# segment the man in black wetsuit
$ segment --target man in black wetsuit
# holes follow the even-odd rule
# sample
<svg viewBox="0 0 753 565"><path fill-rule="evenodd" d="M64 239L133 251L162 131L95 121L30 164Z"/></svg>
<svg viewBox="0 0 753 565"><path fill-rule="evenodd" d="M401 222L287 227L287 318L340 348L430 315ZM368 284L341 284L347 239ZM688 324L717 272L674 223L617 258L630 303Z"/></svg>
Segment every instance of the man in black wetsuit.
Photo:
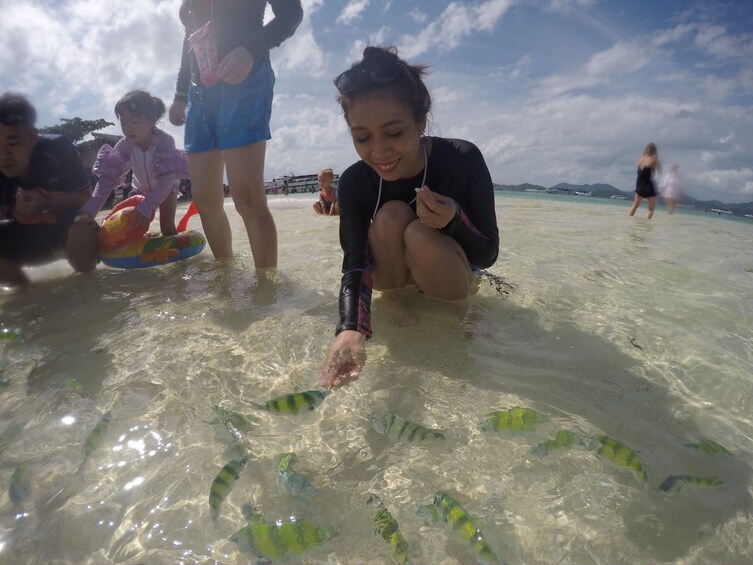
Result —
<svg viewBox="0 0 753 565"><path fill-rule="evenodd" d="M65 256L76 271L91 271L96 265L96 238L90 232L97 229L95 225L73 223L80 208L91 195L90 181L73 144L67 137L56 135L40 135L35 127L36 111L29 101L21 94L5 93L0 96L0 286L22 286L30 282L22 267L50 262Z"/></svg>

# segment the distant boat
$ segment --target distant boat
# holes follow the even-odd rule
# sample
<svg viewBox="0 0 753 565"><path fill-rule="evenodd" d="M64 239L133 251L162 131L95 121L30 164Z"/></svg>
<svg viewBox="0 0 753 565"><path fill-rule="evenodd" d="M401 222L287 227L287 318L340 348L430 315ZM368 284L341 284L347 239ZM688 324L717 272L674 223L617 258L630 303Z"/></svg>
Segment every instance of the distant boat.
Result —
<svg viewBox="0 0 753 565"><path fill-rule="evenodd" d="M734 213L731 210L714 208L715 209L711 209L711 212L717 213L719 215L725 214L726 215L730 215Z"/></svg>
<svg viewBox="0 0 753 565"><path fill-rule="evenodd" d="M266 193L277 194L281 192L284 194L301 193L313 193L319 191L318 174L310 174L308 175L289 175L272 179L271 181L265 181L265 189ZM339 175L335 174L332 184L337 189L339 182Z"/></svg>
<svg viewBox="0 0 753 565"><path fill-rule="evenodd" d="M745 214L744 216L748 218L749 218L753 219L753 214Z"/></svg>
<svg viewBox="0 0 753 565"><path fill-rule="evenodd" d="M613 195L609 198L616 200L627 200L627 197L622 195Z"/></svg>
<svg viewBox="0 0 753 565"><path fill-rule="evenodd" d="M579 191L575 191L575 195L578 196L593 196L592 192L591 191L585 192Z"/></svg>

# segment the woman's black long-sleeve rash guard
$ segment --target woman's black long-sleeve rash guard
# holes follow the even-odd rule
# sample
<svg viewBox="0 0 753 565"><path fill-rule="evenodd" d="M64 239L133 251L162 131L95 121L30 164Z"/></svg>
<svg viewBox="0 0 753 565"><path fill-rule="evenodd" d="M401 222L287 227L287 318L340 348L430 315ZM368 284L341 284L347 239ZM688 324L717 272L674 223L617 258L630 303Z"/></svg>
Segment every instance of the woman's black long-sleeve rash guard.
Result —
<svg viewBox="0 0 753 565"><path fill-rule="evenodd" d="M370 310L372 283L370 257L368 246L368 230L379 199L379 206L392 199L409 203L416 197L415 188L420 186L424 171L415 177L382 183L382 194L379 198L379 175L362 160L343 171L338 186L340 209L340 242L344 253L339 303L339 322L335 331L356 330L370 337ZM499 239L492 180L481 152L474 144L463 140L432 137L424 140L430 150L425 184L434 192L452 198L460 207L459 213L442 231L460 244L470 263L484 269L495 263L498 255ZM415 210L415 202L410 206Z"/></svg>

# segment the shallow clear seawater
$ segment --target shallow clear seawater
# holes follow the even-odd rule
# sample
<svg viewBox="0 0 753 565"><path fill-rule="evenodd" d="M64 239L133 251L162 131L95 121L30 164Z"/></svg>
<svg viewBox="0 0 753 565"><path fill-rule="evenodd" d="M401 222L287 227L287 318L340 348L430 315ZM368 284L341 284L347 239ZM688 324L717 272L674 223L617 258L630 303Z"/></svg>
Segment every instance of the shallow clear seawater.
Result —
<svg viewBox="0 0 753 565"><path fill-rule="evenodd" d="M444 524L428 523L415 512L440 490L452 494L472 517L500 558L511 563L743 563L753 561L752 492L753 402L753 223L682 211L670 217L661 207L652 221L627 217L627 203L565 197L503 194L497 197L502 252L491 272L515 287L506 297L484 278L478 294L461 307L429 301L413 291L375 297L367 364L359 381L329 395L314 411L286 417L256 410L255 405L286 393L313 388L334 332L341 261L336 219L314 216L311 195L270 198L280 239L279 268L274 275L256 276L241 223L228 200L238 259L218 265L208 251L178 264L132 272L100 268L91 276L74 276L64 261L29 272L36 283L28 291L0 295L0 397L0 481L7 486L17 465L28 464L31 492L20 504L12 504L6 488L0 497L0 563L247 563L255 560L226 538L245 524L242 505L252 502L268 522L294 515L333 527L333 538L296 559L306 562L382 563L394 560L390 546L373 533L374 508L365 504L369 492L377 492L399 522L414 563L472 563L475 552ZM648 475L647 485L606 459L577 447L537 458L528 450L560 429L614 438L638 453ZM372 429L368 414L384 410L447 432L448 439L425 447L394 442ZM317 500L304 505L276 490L276 456L289 450L297 454L296 470L310 478L318 490ZM488 411L516 406L533 408L546 418L533 432L483 433L477 425ZM249 460L213 523L208 502L210 484L223 465L243 452ZM657 488L668 475L718 476L725 484L715 489L688 488L668 495ZM214 404L254 417L252 428L239 441L215 419ZM84 442L106 410L113 415L99 445L84 462ZM731 449L732 455L714 456L691 451L684 444L711 439Z"/></svg>

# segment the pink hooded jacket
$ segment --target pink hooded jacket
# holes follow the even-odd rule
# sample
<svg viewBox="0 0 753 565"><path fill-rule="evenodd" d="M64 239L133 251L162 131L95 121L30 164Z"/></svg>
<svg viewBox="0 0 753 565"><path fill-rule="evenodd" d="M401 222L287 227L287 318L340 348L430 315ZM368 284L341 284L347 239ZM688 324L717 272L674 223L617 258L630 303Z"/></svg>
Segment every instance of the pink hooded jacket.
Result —
<svg viewBox="0 0 753 565"><path fill-rule="evenodd" d="M120 183L123 176L129 169L133 170L133 189L129 195L143 194L145 198L136 208L138 212L149 219L171 191L178 192L180 179L188 178L188 168L184 152L176 149L174 139L170 135L158 129L152 136L150 147L146 150L124 137L113 148L106 144L101 147L92 171L99 178L92 196L81 210L94 217L104 204L110 194Z"/></svg>

